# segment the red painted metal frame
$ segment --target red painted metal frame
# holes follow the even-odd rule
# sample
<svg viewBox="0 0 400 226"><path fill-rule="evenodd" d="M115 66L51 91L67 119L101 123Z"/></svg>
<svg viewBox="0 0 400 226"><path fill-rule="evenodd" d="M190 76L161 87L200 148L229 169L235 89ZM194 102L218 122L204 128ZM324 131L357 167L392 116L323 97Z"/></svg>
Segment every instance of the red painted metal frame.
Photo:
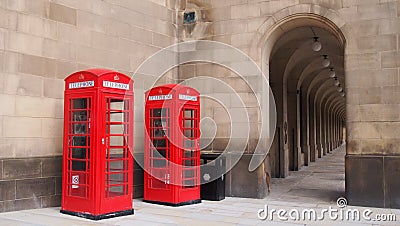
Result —
<svg viewBox="0 0 400 226"><path fill-rule="evenodd" d="M62 186L62 201L61 212L93 219L99 219L122 215L132 214L133 184L133 119L133 81L127 76L117 72L104 69L92 69L74 73L65 79L64 117L63 163ZM77 103L85 104L84 98L91 104L85 109L73 109ZM114 146L110 143L111 137L117 137L122 145ZM110 127L118 126L122 131L118 134L112 134ZM112 122L111 117L115 118L121 114L120 122ZM111 102L120 108L116 109L110 108ZM75 146L76 141L80 141L85 146ZM73 154L80 154L80 158L72 158ZM76 118L85 119L77 122ZM82 134L87 134L84 139ZM86 175L83 179L80 175Z"/></svg>
<svg viewBox="0 0 400 226"><path fill-rule="evenodd" d="M170 84L162 86L155 87L146 92L145 117L145 131L144 160L145 164L144 185L144 201L175 206L196 203L200 202L200 150L199 146L200 128L200 97L198 92L194 89L186 86L174 84ZM189 117L184 116L185 110L193 114ZM191 125L185 129L185 121ZM164 108L164 115L161 113ZM190 145L185 147L185 143ZM185 135L191 135L187 138ZM162 133L161 137L158 135Z"/></svg>

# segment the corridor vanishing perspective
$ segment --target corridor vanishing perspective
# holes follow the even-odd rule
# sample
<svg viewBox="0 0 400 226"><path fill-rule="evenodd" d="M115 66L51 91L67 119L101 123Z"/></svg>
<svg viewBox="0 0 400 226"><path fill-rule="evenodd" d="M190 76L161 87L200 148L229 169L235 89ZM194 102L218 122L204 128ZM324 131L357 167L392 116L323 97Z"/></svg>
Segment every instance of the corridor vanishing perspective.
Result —
<svg viewBox="0 0 400 226"><path fill-rule="evenodd" d="M278 39L269 55L265 60L269 59L269 71L270 83L277 106L277 128L270 156L272 168L271 173L273 177L285 177L289 175L289 170L294 171L298 170L303 166L307 166L312 162L331 152L345 142L344 133L346 120L345 95L344 51L345 39L338 29L334 30L334 25L328 26L330 22L318 17L311 16L305 20L301 17L282 22L275 35Z"/></svg>
<svg viewBox="0 0 400 226"><path fill-rule="evenodd" d="M345 166L344 162L346 151L346 146L343 144L315 162L311 162L308 167L304 167L298 171L291 171L287 177L283 179L279 178L272 178L271 192L265 200L269 200L291 202L299 204L305 203L326 204L335 205L337 199L341 197L345 197Z"/></svg>

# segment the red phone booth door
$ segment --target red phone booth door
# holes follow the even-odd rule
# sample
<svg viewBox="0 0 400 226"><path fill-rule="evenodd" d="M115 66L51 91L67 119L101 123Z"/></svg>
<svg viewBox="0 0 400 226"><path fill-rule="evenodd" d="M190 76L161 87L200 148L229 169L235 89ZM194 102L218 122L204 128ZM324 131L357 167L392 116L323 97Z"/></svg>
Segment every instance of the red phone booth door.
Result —
<svg viewBox="0 0 400 226"><path fill-rule="evenodd" d="M93 119L93 95L87 94L89 95L72 95L67 97L69 100L66 113L66 117L68 118L67 127L67 154L66 152L67 160L67 170L66 168L67 175L66 179L67 195L71 197L70 202L66 203L66 206L75 208L84 211L90 209L91 187L92 173L93 171L91 161L90 161L93 148L92 149L93 140L91 140L93 134L93 130L91 130L91 122Z"/></svg>
<svg viewBox="0 0 400 226"><path fill-rule="evenodd" d="M182 168L181 166L182 172L181 171L182 179L182 189L179 195L182 202L195 199L194 198L198 193L199 179L200 174L199 169L199 159L200 155L198 139L199 137L199 120L198 109L195 107L185 106L182 110L181 116L182 116L181 126L181 130L183 134L182 147L181 152L182 150Z"/></svg>
<svg viewBox="0 0 400 226"><path fill-rule="evenodd" d="M171 189L173 185L172 182L173 174L171 162L171 145L170 141L171 135L171 112L169 107L163 106L165 108L155 107L149 107L147 113L150 117L147 117L149 141L149 152L146 156L150 159L146 160L149 177L147 179L147 187L150 191L145 193L145 199L153 200L157 200L161 202L172 202Z"/></svg>
<svg viewBox="0 0 400 226"><path fill-rule="evenodd" d="M133 127L129 125L133 119L133 114L130 110L133 101L132 97L125 97L120 95L104 94L105 106L105 130L103 131L105 134L102 144L104 144L105 150L105 159L104 170L105 174L104 189L104 198L107 200L105 205L102 206L102 212L115 211L115 209L130 209L132 198L131 186L132 179L128 175L132 175L133 167L129 164L132 163L132 153L130 153L130 147L133 147ZM125 205L125 207L120 205Z"/></svg>

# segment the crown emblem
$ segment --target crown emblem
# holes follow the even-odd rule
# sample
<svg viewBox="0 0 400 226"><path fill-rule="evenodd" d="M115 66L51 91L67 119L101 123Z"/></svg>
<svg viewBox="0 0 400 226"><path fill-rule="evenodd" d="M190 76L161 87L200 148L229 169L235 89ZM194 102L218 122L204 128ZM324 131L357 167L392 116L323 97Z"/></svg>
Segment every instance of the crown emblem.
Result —
<svg viewBox="0 0 400 226"><path fill-rule="evenodd" d="M81 80L84 80L84 75L82 74L81 73L79 77L77 77Z"/></svg>
<svg viewBox="0 0 400 226"><path fill-rule="evenodd" d="M118 81L119 80L119 76L117 75L115 75L114 78L114 80Z"/></svg>

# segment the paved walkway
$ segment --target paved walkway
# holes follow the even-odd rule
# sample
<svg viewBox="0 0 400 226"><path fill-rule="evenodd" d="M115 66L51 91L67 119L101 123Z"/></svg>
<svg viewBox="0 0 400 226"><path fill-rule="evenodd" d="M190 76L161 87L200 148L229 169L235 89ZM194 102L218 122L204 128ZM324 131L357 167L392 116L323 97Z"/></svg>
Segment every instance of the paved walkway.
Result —
<svg viewBox="0 0 400 226"><path fill-rule="evenodd" d="M145 203L140 200L134 200L135 215L97 221L93 221L71 216L60 214L58 208L48 208L4 213L0 213L0 225L55 225L59 226L68 225L200 225L204 226L221 225L339 225L400 225L400 221L396 222L369 221L360 217L361 220L339 220L333 221L329 219L329 214L325 213L325 221L317 220L282 220L276 215L269 215L265 221L258 219L257 212L267 205L269 213L272 209L283 209L291 213L294 218L297 210L300 214L304 209L314 209L320 218L322 209L334 208L343 211L357 208L361 213L367 208L347 206L341 210L336 204L337 198L344 195L344 159L345 151L343 147L306 167L297 172L291 172L290 176L284 179L272 179L271 194L264 200L237 198L227 198L220 202L204 201L198 204L180 207L170 207ZM396 219L400 220L400 210L370 208L372 213L368 216L373 218L378 214L395 214ZM289 218L288 213L283 216ZM262 210L261 214L266 213Z"/></svg>

